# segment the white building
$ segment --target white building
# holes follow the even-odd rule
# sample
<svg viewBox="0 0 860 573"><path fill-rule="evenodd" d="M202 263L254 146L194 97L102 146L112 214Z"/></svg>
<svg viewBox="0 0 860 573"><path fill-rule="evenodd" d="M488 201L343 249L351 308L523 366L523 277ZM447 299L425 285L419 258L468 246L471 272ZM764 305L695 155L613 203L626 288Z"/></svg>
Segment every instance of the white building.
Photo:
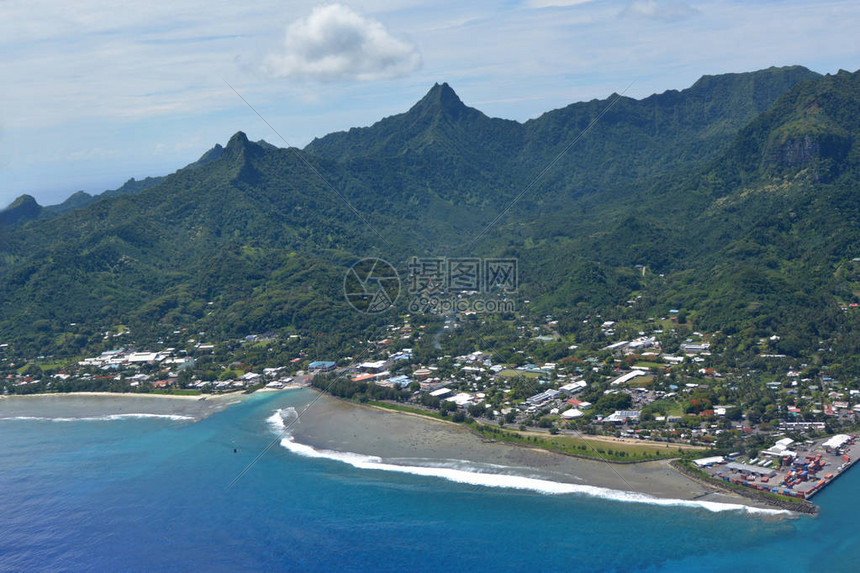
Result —
<svg viewBox="0 0 860 573"><path fill-rule="evenodd" d="M723 464L727 460L722 456L715 456L693 460L693 462L696 466L700 468L705 467L709 467L715 464Z"/></svg>
<svg viewBox="0 0 860 573"><path fill-rule="evenodd" d="M430 391L430 396L437 397L441 399L453 392L450 389L446 388L440 388L431 392Z"/></svg>
<svg viewBox="0 0 860 573"><path fill-rule="evenodd" d="M777 441L775 445L769 449L761 452L761 455L781 458L787 456L794 458L798 454L788 448L795 442L790 438L784 438Z"/></svg>
<svg viewBox="0 0 860 573"><path fill-rule="evenodd" d="M471 394L465 393L460 393L448 399L448 401L454 402L458 407L463 407L472 402L474 398Z"/></svg>
<svg viewBox="0 0 860 573"><path fill-rule="evenodd" d="M843 434L836 434L821 445L829 452L837 450L843 447L851 440L851 436Z"/></svg>
<svg viewBox="0 0 860 573"><path fill-rule="evenodd" d="M569 394L575 394L583 390L587 387L587 383L583 380L578 380L560 387L559 390L562 392Z"/></svg>
<svg viewBox="0 0 860 573"><path fill-rule="evenodd" d="M619 377L612 381L611 385L615 386L623 384L632 380L637 377L647 375L647 371L635 369L630 372Z"/></svg>
<svg viewBox="0 0 860 573"><path fill-rule="evenodd" d="M574 419L583 416L583 412L578 409L574 407L563 412L562 411L561 417L565 419Z"/></svg>

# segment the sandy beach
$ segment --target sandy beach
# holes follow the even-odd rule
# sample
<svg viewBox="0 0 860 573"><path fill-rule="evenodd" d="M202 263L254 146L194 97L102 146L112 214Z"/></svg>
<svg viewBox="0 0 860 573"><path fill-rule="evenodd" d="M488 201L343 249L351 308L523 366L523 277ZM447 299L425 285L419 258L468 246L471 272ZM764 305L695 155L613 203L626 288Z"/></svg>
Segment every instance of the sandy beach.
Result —
<svg viewBox="0 0 860 573"><path fill-rule="evenodd" d="M292 429L293 441L321 450L330 450L376 456L395 463L411 463L417 460L444 462L462 461L501 468L505 473L579 485L588 485L622 491L642 493L660 498L738 504L753 507L768 507L744 497L710 490L674 471L666 460L633 464L615 464L572 457L535 448L521 447L487 440L458 425L354 404L323 395L302 415Z"/></svg>
<svg viewBox="0 0 860 573"><path fill-rule="evenodd" d="M141 415L172 417L179 419L199 420L242 400L245 395L241 392L187 396L155 394L90 392L78 392L78 393L15 395L3 397L0 401L0 419L32 418L50 420L69 420L87 418L100 418Z"/></svg>
<svg viewBox="0 0 860 573"><path fill-rule="evenodd" d="M275 388L265 387L255 390L255 393L278 392L287 390L291 390L307 388L309 384L297 382L290 382L285 384L280 388Z"/></svg>

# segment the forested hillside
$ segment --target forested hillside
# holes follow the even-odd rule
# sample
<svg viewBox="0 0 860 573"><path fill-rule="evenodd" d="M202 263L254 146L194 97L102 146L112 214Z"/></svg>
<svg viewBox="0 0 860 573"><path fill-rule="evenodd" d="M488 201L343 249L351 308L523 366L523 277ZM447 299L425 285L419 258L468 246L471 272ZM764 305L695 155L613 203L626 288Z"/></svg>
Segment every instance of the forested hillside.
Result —
<svg viewBox="0 0 860 573"><path fill-rule="evenodd" d="M357 314L348 307L342 293L344 270L359 257L376 256L393 262L404 274L409 256L508 256L520 261L520 297L532 300L526 311L572 318L598 312L657 314L680 308L702 327L752 339L779 331L791 353L818 346L825 334L838 333L846 347L853 346L855 318L840 308L860 299L860 254L857 198L860 119L860 74L844 72L823 77L800 66L704 77L686 90L665 92L640 100L617 96L571 105L523 123L491 118L465 105L448 84L437 84L408 111L372 125L318 138L301 152L249 141L242 132L205 153L199 161L166 177L127 184L126 192L71 197L64 205L46 209L24 196L0 214L0 336L30 348L73 354L100 340L102 331L124 324L144 341L181 327L222 337L277 330L325 332L342 341L385 319Z"/></svg>

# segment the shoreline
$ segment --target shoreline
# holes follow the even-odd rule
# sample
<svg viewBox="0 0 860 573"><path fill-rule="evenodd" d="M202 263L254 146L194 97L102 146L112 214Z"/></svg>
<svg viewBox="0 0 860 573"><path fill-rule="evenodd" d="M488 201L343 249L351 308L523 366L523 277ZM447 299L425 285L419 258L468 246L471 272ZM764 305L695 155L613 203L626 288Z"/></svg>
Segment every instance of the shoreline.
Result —
<svg viewBox="0 0 860 573"><path fill-rule="evenodd" d="M550 487L586 493L592 490L594 496L661 504L691 505L715 511L730 509L792 515L799 515L762 499L752 499L693 480L674 469L669 459L617 464L599 459L579 457L532 446L491 440L459 424L413 413L390 410L373 405L354 403L323 394L292 428L293 432L287 439L287 449L316 451L315 456L349 462L355 456L373 458L384 469L420 474L429 468L455 468L464 475L486 479L489 472L501 481L530 479ZM413 417L393 416L399 413Z"/></svg>
<svg viewBox="0 0 860 573"><path fill-rule="evenodd" d="M729 493L733 493L754 500L785 510L814 516L818 515L818 506L806 500L799 500L795 502L771 498L761 492L747 488L737 489L733 489L721 482L702 476L697 475L679 463L678 460L671 460L669 463L674 470L691 480L711 488Z"/></svg>
<svg viewBox="0 0 860 573"><path fill-rule="evenodd" d="M158 416L198 421L241 401L246 395L241 391L219 394L181 395L122 392L83 392L47 393L5 396L0 402L0 420L27 419L52 421L97 420Z"/></svg>
<svg viewBox="0 0 860 573"><path fill-rule="evenodd" d="M265 386L254 391L253 393L263 393L278 392L288 390L293 390L307 388L311 387L307 384L292 382L286 384L280 388L270 388Z"/></svg>
<svg viewBox="0 0 860 573"><path fill-rule="evenodd" d="M371 408L381 411L392 412L412 416L426 420L444 423L466 430L487 443L497 443L581 459L602 462L619 465L625 465L641 463L652 463L662 461L669 462L679 459L678 457L668 457L656 459L620 460L608 460L598 456L592 456L556 450L540 446L490 438L469 425L455 422L451 420L437 418L416 412L394 409L372 404L363 404L332 396L334 398L360 407ZM642 441L626 438L618 438L585 434L574 436L563 434L589 442L599 442L603 444L616 444L621 443L631 445L642 445ZM516 432L522 435L545 438L551 434L532 431L525 431L504 427L504 431ZM705 450L705 448L694 446L688 446L683 449Z"/></svg>
<svg viewBox="0 0 860 573"><path fill-rule="evenodd" d="M152 398L164 398L193 401L202 401L220 399L236 396L245 393L241 390L226 393L210 394L182 395L174 394L149 393L137 392L97 392L93 391L71 392L50 392L27 394L13 394L0 396L0 399L7 398L15 399L22 398L68 397L110 397L127 398L131 397Z"/></svg>
<svg viewBox="0 0 860 573"><path fill-rule="evenodd" d="M549 454L566 456L593 461L601 461L607 464L626 465L641 463L663 463L680 475L714 492L720 492L730 495L737 495L771 508L814 516L818 515L818 507L811 502L797 503L770 498L758 492L733 489L717 481L698 476L687 470L679 462L679 458L670 458L659 460L646 460L624 461L608 460L549 449L543 447L491 439L473 429L449 420L442 420L412 412L390 409L371 404L353 403L357 406L376 409L382 411L405 414L432 421L445 423L465 429L488 443L500 443L511 446L525 448ZM588 439L605 443L622 442L636 444L637 440L588 435ZM532 435L543 435L538 432L526 432L520 433ZM350 401L335 397L337 399L346 402Z"/></svg>

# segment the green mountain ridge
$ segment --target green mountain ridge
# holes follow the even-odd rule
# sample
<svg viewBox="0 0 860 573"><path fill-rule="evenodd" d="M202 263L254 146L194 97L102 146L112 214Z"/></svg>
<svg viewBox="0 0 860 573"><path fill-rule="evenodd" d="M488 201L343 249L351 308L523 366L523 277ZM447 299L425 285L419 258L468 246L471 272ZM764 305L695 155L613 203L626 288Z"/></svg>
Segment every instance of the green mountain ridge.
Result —
<svg viewBox="0 0 860 573"><path fill-rule="evenodd" d="M122 195L138 193L156 185L163 180L164 176L155 176L137 180L133 176L119 188L92 195L84 191L77 191L60 204L45 206L40 206L32 196L25 194L17 198L7 207L0 211L0 224L9 227L26 223L32 220L51 218L73 210L85 207L101 199ZM200 167L217 159L224 149L219 143L205 153L199 159L185 167L194 168ZM261 139L256 143L269 149L279 149Z"/></svg>
<svg viewBox="0 0 860 573"><path fill-rule="evenodd" d="M318 176L291 150L251 141L241 132L205 153L200 160L135 193L108 197L47 218L0 229L0 337L17 339L22 346L70 352L91 344L111 324L128 325L143 340L183 326L221 337L283 329L324 331L343 341L386 318L360 315L347 306L341 291L344 270L359 257L380 256L405 273L409 256L510 256L520 260L521 296L532 299L531 311L570 318L595 312L656 315L681 307L705 327L750 337L793 331L785 345L806 348L817 345L816 332L852 332L854 319L838 307L858 299L860 279L850 263L860 242L855 195L857 177L858 73L821 76L800 66L704 77L686 90L665 92L640 100L615 97L573 104L524 123L491 118L465 105L447 84L438 84L405 113L313 141L301 152ZM605 110L603 117L574 146L569 145ZM642 302L634 312L625 302L636 293Z"/></svg>
<svg viewBox="0 0 860 573"><path fill-rule="evenodd" d="M33 197L26 194L19 197L15 200L5 209L0 211L0 226L11 227L24 224L37 219L49 219L70 211L83 208L101 199L129 194L134 194L154 186L162 181L164 177L147 177L139 181L134 178L130 179L119 188L94 195L81 191L75 192L60 204L47 206L40 206Z"/></svg>

